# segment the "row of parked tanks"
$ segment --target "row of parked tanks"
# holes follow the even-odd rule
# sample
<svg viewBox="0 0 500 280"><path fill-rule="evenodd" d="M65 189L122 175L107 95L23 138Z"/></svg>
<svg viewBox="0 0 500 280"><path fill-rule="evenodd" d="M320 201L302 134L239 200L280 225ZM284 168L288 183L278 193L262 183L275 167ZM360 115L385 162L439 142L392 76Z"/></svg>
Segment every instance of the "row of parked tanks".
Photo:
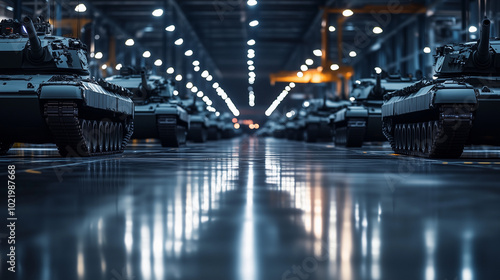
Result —
<svg viewBox="0 0 500 280"><path fill-rule="evenodd" d="M351 103L346 101L314 100L307 101L308 107L300 109L293 117L268 122L261 134L284 138L313 142L324 139L349 147L359 147L369 141L388 141L395 153L408 155L435 158L460 158L466 145L500 145L500 39L490 39L490 21L485 18L482 22L479 42L452 44L439 47L435 56L435 74L433 79L404 78L398 75L389 75L383 78L379 75L374 78L360 80L355 83L350 94Z"/></svg>
<svg viewBox="0 0 500 280"><path fill-rule="evenodd" d="M34 22L26 16L22 22L10 19L0 21L0 120L0 155L6 154L15 142L32 143L55 143L61 156L91 156L122 153L131 139L158 138L163 147L177 147L184 144L190 139L196 142L203 142L209 139L216 140L224 137L228 138L234 135L234 128L228 113L218 117L205 110L202 100L179 100L173 94L174 86L172 82L162 77L148 74L144 71L137 71L132 68L124 68L120 74L104 80L96 80L90 76L86 48L81 40L50 35L50 25L40 17Z"/></svg>

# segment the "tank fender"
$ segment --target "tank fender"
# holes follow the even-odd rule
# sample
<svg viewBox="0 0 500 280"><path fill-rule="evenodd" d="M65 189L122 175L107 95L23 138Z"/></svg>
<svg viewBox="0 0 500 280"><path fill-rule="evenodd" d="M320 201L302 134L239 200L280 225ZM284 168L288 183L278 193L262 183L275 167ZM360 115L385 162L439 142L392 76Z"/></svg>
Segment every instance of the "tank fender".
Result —
<svg viewBox="0 0 500 280"><path fill-rule="evenodd" d="M67 99L76 100L83 100L84 98L83 91L81 87L70 85L46 85L41 87L40 94L40 99L60 99L69 100Z"/></svg>
<svg viewBox="0 0 500 280"><path fill-rule="evenodd" d="M477 99L478 93L475 89L471 88L445 88L443 89L439 89L434 93L432 104L477 104Z"/></svg>

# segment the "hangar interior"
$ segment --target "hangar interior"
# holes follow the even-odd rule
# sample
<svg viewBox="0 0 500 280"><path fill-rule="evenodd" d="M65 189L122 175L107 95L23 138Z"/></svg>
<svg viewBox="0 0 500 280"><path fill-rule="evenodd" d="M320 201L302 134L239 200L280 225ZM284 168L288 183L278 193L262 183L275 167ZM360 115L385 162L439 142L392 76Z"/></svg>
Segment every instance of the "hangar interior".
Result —
<svg viewBox="0 0 500 280"><path fill-rule="evenodd" d="M2 189L0 240L0 279L145 279L289 280L310 279L390 279L457 280L498 279L497 253L500 247L500 191L500 0L193 0L0 0L0 176L6 187Z"/></svg>

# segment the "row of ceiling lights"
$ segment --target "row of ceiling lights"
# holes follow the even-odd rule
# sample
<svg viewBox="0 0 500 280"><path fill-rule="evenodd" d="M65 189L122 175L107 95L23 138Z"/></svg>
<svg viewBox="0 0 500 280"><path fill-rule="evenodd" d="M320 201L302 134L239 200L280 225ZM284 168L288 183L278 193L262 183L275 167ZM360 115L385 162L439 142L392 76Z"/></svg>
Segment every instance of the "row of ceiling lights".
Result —
<svg viewBox="0 0 500 280"><path fill-rule="evenodd" d="M232 101L228 96L222 87L220 87L219 83L215 82L212 86L225 103L234 116L238 116L241 114ZM207 110L216 113L217 117L221 114L212 106L213 102L206 95L190 82L185 85L189 89L204 101L207 105ZM207 70L201 71L201 77L205 79L209 82L213 81L213 77ZM193 61L194 71L198 73L201 69L199 60ZM74 10L78 12L85 12L86 8L84 4L78 4ZM163 15L163 9L157 9L152 12L152 16L159 17ZM134 46L135 42L131 37L125 41L125 45L129 47ZM184 42L184 38L179 38L174 41L175 46L181 46ZM185 57L190 57L194 55L194 50L189 49L184 52ZM175 25L169 25L164 29L168 32L174 32L176 28ZM175 75L175 70L172 66L166 69L166 74ZM161 59L157 59L153 62L155 66L159 67L163 65L163 61ZM97 52L93 57L99 60L103 58L103 52ZM143 58L149 58L153 55L147 50L143 52ZM175 80L179 82L183 80L183 76L179 74L175 76ZM117 64L115 68L116 70L120 70L123 66L122 64ZM107 70L107 64L103 64L100 69ZM178 95L178 91L174 91L174 95Z"/></svg>
<svg viewBox="0 0 500 280"><path fill-rule="evenodd" d="M253 84L255 83L256 77L255 67L253 59L254 59L256 55L254 47L256 43L255 39L251 39L247 41L248 48L247 53L248 63L249 76L248 80L249 84L248 91L249 89L249 106L254 108L255 104L255 93L253 89ZM259 24L259 20L251 20L248 24L250 28L256 28ZM247 0L247 5L251 7L257 5L257 0Z"/></svg>
<svg viewBox="0 0 500 280"><path fill-rule="evenodd" d="M265 112L266 117L267 116L271 116L271 115L281 103L291 90L296 87L295 83L292 82L287 86L285 88L280 94L277 98L270 106Z"/></svg>

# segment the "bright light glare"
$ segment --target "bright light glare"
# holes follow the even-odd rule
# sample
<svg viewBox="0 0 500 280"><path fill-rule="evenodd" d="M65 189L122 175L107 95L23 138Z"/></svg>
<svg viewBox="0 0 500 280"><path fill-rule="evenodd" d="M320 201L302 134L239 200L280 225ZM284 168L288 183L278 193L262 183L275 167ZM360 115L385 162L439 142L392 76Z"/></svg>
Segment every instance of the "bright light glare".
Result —
<svg viewBox="0 0 500 280"><path fill-rule="evenodd" d="M340 68L338 64L332 64L330 68L331 68L331 70L335 71L339 69Z"/></svg>
<svg viewBox="0 0 500 280"><path fill-rule="evenodd" d="M194 69L195 72L198 72L202 69L198 66L195 66Z"/></svg>
<svg viewBox="0 0 500 280"><path fill-rule="evenodd" d="M108 66L105 64L104 63L101 67L102 70L106 70Z"/></svg>
<svg viewBox="0 0 500 280"><path fill-rule="evenodd" d="M431 48L429 47L425 47L423 50L424 53L431 53Z"/></svg>
<svg viewBox="0 0 500 280"><path fill-rule="evenodd" d="M374 30L372 30L374 34L381 34L383 31L384 30L380 27L377 26L372 29Z"/></svg>
<svg viewBox="0 0 500 280"><path fill-rule="evenodd" d="M179 74L179 76L178 74L175 78L176 81L182 81L183 77L183 76Z"/></svg>
<svg viewBox="0 0 500 280"><path fill-rule="evenodd" d="M87 10L86 6L82 3L80 4L79 4L75 7L75 11L81 13L85 12Z"/></svg>
<svg viewBox="0 0 500 280"><path fill-rule="evenodd" d="M152 13L153 16L158 17L162 16L164 11L162 10L164 9L155 9Z"/></svg>
<svg viewBox="0 0 500 280"><path fill-rule="evenodd" d="M297 75L300 79L301 78L304 76L303 72L298 72Z"/></svg>
<svg viewBox="0 0 500 280"><path fill-rule="evenodd" d="M127 39L125 43L126 46L133 46L135 43L133 39Z"/></svg>
<svg viewBox="0 0 500 280"><path fill-rule="evenodd" d="M306 65L301 65L300 69L303 71L307 71L308 70L308 66Z"/></svg>
<svg viewBox="0 0 500 280"><path fill-rule="evenodd" d="M248 70L253 71L255 70L255 66L251 65L248 67Z"/></svg>
<svg viewBox="0 0 500 280"><path fill-rule="evenodd" d="M185 52L185 56L189 56L188 57L193 55L193 51L192 50L188 50Z"/></svg>
<svg viewBox="0 0 500 280"><path fill-rule="evenodd" d="M352 16L354 14L352 10L348 9L347 9L343 11L342 14L343 16L348 17Z"/></svg>
<svg viewBox="0 0 500 280"><path fill-rule="evenodd" d="M254 20L250 22L249 25L249 26L254 27L259 25L259 21L258 20Z"/></svg>
<svg viewBox="0 0 500 280"><path fill-rule="evenodd" d="M162 65L162 60L161 59L157 59L154 63L155 66L159 66L158 67Z"/></svg>
<svg viewBox="0 0 500 280"><path fill-rule="evenodd" d="M336 31L336 28L333 26L329 26L329 31L332 32Z"/></svg>
<svg viewBox="0 0 500 280"><path fill-rule="evenodd" d="M186 85L186 88L190 89L194 87L192 86L194 86L192 82L188 82Z"/></svg>
<svg viewBox="0 0 500 280"><path fill-rule="evenodd" d="M318 57L321 57L322 55L322 50L318 49L317 49L313 51L313 54Z"/></svg>
<svg viewBox="0 0 500 280"><path fill-rule="evenodd" d="M248 41L247 40L247 44L250 46L252 46L256 44L256 41L252 39Z"/></svg>
<svg viewBox="0 0 500 280"><path fill-rule="evenodd" d="M477 32L477 27L475 26L470 26L468 30L470 33L474 33Z"/></svg>
<svg viewBox="0 0 500 280"><path fill-rule="evenodd" d="M374 69L376 73L377 74L378 74L382 73L382 69L379 67L375 67Z"/></svg>
<svg viewBox="0 0 500 280"><path fill-rule="evenodd" d="M180 46L178 45L182 45L184 41L182 40L184 39L181 38L177 39L174 43L174 44Z"/></svg>
<svg viewBox="0 0 500 280"><path fill-rule="evenodd" d="M257 1L255 0L248 0L247 3L249 6L253 6L257 5Z"/></svg>
<svg viewBox="0 0 500 280"><path fill-rule="evenodd" d="M211 75L210 75L205 79L210 82L211 81L213 80L213 76Z"/></svg>
<svg viewBox="0 0 500 280"><path fill-rule="evenodd" d="M123 66L122 64L117 64L115 67L115 69L119 71Z"/></svg>
<svg viewBox="0 0 500 280"><path fill-rule="evenodd" d="M306 59L305 63L310 66L314 64L314 60L312 59Z"/></svg>
<svg viewBox="0 0 500 280"><path fill-rule="evenodd" d="M103 53L101 52L97 52L94 57L97 59L102 59L103 57Z"/></svg>
<svg viewBox="0 0 500 280"><path fill-rule="evenodd" d="M248 60L247 63L249 65L253 65L254 63L252 60Z"/></svg>
<svg viewBox="0 0 500 280"><path fill-rule="evenodd" d="M349 56L352 57L356 57L357 55L358 54L354 51L350 51L352 52L349 52Z"/></svg>
<svg viewBox="0 0 500 280"><path fill-rule="evenodd" d="M204 78L205 78L209 76L209 72L206 70L202 72L201 76Z"/></svg>
<svg viewBox="0 0 500 280"><path fill-rule="evenodd" d="M169 32L171 32L175 31L175 25L171 25L165 28L165 30Z"/></svg>
<svg viewBox="0 0 500 280"><path fill-rule="evenodd" d="M151 52L150 51L146 51L143 53L143 57L146 58L152 57L151 56Z"/></svg>
<svg viewBox="0 0 500 280"><path fill-rule="evenodd" d="M175 71L173 67L170 67L166 70L167 74L173 74Z"/></svg>
<svg viewBox="0 0 500 280"><path fill-rule="evenodd" d="M197 60L193 61L192 65L195 66L199 66L200 64L201 63Z"/></svg>

